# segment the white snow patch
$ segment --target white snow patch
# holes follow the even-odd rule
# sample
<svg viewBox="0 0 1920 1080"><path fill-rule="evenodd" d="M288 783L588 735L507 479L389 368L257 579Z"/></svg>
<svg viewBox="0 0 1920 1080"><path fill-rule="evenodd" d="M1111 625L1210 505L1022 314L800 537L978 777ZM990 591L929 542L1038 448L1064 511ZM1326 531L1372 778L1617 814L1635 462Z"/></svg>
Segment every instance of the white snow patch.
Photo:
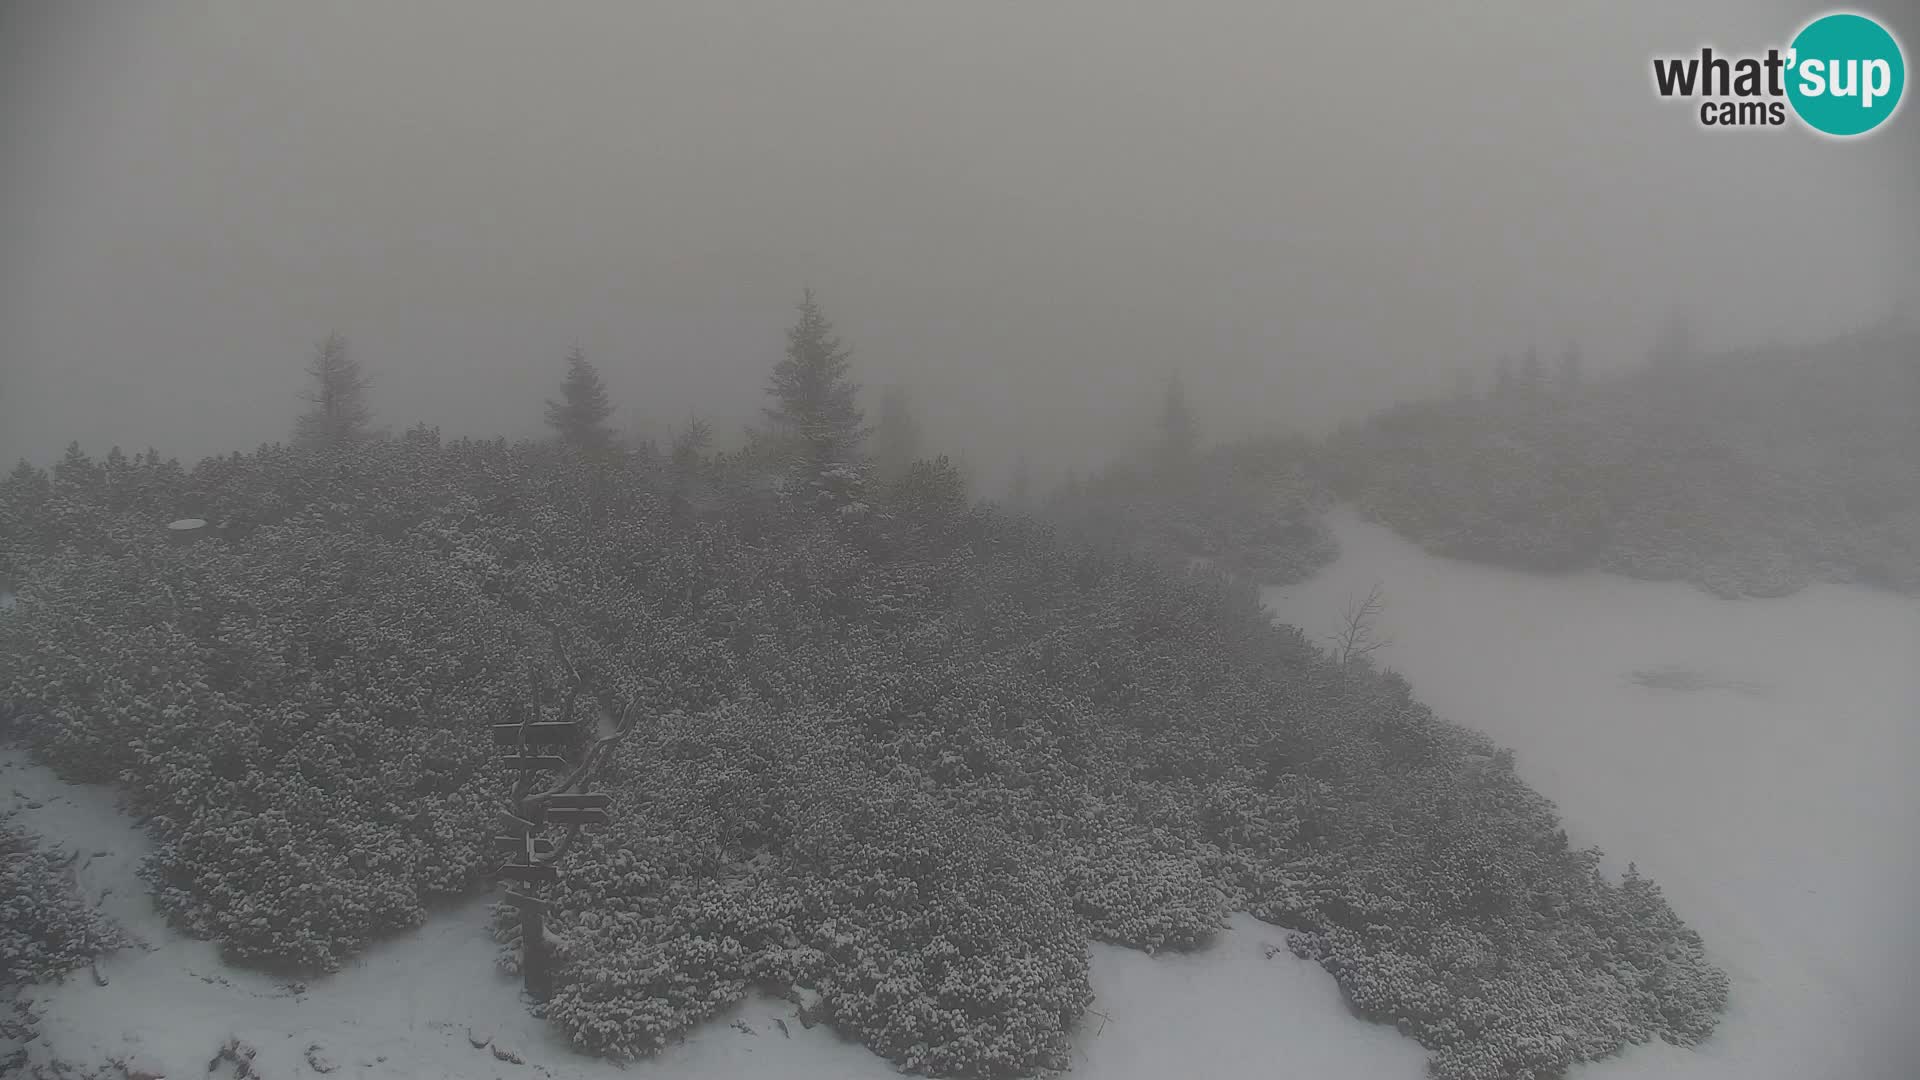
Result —
<svg viewBox="0 0 1920 1080"><path fill-rule="evenodd" d="M1733 980L1730 1013L1712 1039L1693 1052L1656 1044L1576 1071L1577 1077L1904 1080L1920 1077L1920 1027L1912 1019L1920 991L1920 786L1920 600L1858 588L1819 585L1783 599L1723 600L1684 584L1644 583L1596 573L1544 578L1433 558L1386 530L1340 512L1331 522L1342 548L1341 560L1311 581L1264 594L1279 617L1323 638L1337 628L1347 604L1379 581L1386 599L1381 631L1393 640L1375 659L1407 676L1421 701L1515 749L1520 774L1559 804L1574 842L1601 846L1616 873L1629 859L1654 878ZM1635 672L1693 672L1703 693L1640 684Z"/></svg>

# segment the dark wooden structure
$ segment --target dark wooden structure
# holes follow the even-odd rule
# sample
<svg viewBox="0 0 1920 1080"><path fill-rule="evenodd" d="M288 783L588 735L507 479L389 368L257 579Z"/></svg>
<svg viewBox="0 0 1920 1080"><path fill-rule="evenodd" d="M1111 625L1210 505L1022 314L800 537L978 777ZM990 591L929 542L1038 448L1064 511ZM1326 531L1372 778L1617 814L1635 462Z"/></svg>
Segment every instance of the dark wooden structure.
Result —
<svg viewBox="0 0 1920 1080"><path fill-rule="evenodd" d="M545 720L538 686L534 683L533 702L519 722L493 725L493 744L504 753L503 763L516 774L507 808L500 813L494 848L507 860L496 868L495 876L512 883L505 898L519 910L522 936L522 969L528 993L543 1001L552 991L551 966L545 924L552 903L539 895L539 887L559 881L558 864L583 826L605 824L610 817L611 795L587 790L612 749L632 728L633 710L630 704L616 723L603 704L597 708L594 737L578 755L571 752L587 735L575 718L580 688L577 674L558 708L559 720ZM557 632L554 645L563 671L574 672ZM556 838L540 835L555 828L566 830Z"/></svg>

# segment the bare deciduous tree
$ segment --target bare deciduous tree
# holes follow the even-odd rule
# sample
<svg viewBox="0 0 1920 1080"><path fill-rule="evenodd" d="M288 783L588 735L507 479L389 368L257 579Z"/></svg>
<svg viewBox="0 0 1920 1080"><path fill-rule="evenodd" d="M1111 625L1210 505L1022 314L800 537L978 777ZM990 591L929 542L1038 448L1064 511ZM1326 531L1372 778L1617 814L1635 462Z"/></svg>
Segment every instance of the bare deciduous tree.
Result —
<svg viewBox="0 0 1920 1080"><path fill-rule="evenodd" d="M1392 639L1378 634L1377 623L1385 605L1382 587L1377 581L1364 598L1349 603L1343 618L1342 628L1332 638L1335 659L1343 669L1362 661L1378 650L1390 644Z"/></svg>

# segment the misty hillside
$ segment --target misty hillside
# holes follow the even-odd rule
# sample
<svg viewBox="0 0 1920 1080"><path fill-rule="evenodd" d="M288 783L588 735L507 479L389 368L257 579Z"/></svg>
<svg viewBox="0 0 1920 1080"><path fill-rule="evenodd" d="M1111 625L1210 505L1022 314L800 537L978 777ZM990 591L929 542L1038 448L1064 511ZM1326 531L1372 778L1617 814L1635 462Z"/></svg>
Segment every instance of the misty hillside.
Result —
<svg viewBox="0 0 1920 1080"><path fill-rule="evenodd" d="M551 721L634 708L644 719L607 770L615 816L567 853L550 924L560 970L545 1016L585 1050L644 1055L758 985L798 994L815 1016L911 1070L940 1075L1022 1075L1056 1064L1088 999L1088 940L1167 950L1204 945L1238 909L1298 930L1289 941L1336 976L1355 1007L1420 1039L1443 1078L1540 1076L1654 1036L1689 1044L1711 1031L1728 986L1648 880L1608 880L1487 739L1438 718L1360 656L1343 665L1264 613L1248 588L1066 543L1031 521L969 506L950 467L925 462L886 484L851 477L842 491L774 484L748 455L660 458L499 442L448 442L421 428L401 439L213 458L189 470L151 456L69 457L49 473L22 466L0 486L0 537L19 606L0 622L0 690L13 732L66 775L120 785L160 844L146 871L156 902L184 928L219 941L233 963L321 971L484 883L494 819L509 787L486 733L536 688ZM184 512L207 518L217 537L170 546L158 525ZM515 962L513 927L502 921L503 963Z"/></svg>
<svg viewBox="0 0 1920 1080"><path fill-rule="evenodd" d="M1815 582L1854 582L1907 592L1920 591L1920 338L1882 330L1804 346L1669 357L1633 374L1585 383L1574 360L1525 362L1505 368L1488 392L1398 405L1342 432L1328 442L1328 468L1337 488L1367 514L1439 554L1532 570L1559 571L1595 567L1640 578L1693 581L1723 595L1776 596Z"/></svg>
<svg viewBox="0 0 1920 1080"><path fill-rule="evenodd" d="M1123 551L1175 568L1202 565L1259 585L1283 585L1305 580L1339 553L1321 518L1332 500L1320 456L1311 442L1296 436L1269 436L1202 448L1202 431L1177 377L1169 380L1153 438L1143 451L1111 463L1086 478L1072 477L1040 502L1041 514L1074 542ZM1008 505L1019 511L1032 505L1023 490L1016 490Z"/></svg>
<svg viewBox="0 0 1920 1080"><path fill-rule="evenodd" d="M1321 518L1332 499L1309 449L1295 440L1277 439L1218 446L1188 462L1120 461L1052 491L1039 509L1043 517L1077 542L1121 550L1171 566L1203 565L1259 585L1285 585L1305 580L1337 556L1338 548Z"/></svg>
<svg viewBox="0 0 1920 1080"><path fill-rule="evenodd" d="M1917 1080L1920 846L1920 248L1919 2L1837 12L1806 3L983 4L150 0L0 5L0 1080L885 1080L1252 1080Z"/></svg>

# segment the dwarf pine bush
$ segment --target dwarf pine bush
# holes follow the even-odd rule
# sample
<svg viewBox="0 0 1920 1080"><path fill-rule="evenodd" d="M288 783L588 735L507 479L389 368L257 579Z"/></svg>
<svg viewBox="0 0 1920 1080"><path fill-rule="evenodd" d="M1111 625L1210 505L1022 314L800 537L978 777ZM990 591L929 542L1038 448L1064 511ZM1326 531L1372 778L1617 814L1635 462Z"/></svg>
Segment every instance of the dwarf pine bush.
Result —
<svg viewBox="0 0 1920 1080"><path fill-rule="evenodd" d="M550 634L565 627L572 670L609 701L633 702L645 719L607 768L615 817L571 848L552 896L557 988L543 1014L581 1048L624 1057L648 1054L757 987L801 997L817 1017L909 1070L944 1076L1012 1076L1060 1066L1087 1000L1089 939L1160 950L1203 947L1233 909L1285 924L1362 1011L1422 1040L1442 1077L1531 1077L1653 1037L1693 1042L1712 1030L1727 984L1650 882L1606 880L1488 741L1431 715L1396 677L1336 665L1226 574L1182 571L1057 539L1046 526L969 506L951 469L923 468L869 490L870 514L827 514L755 480L751 458L712 462L700 500L675 499L663 465L535 446L411 439L314 453L270 448L181 470L142 460L0 481L0 549L21 601L0 623L0 699L14 704L18 733L63 773L122 785L160 842L146 873L164 910L244 963L325 969L481 882L502 791L487 731L534 681L563 684ZM217 534L188 548L158 544L155 523L190 506ZM502 959L514 963L516 927L501 919Z"/></svg>

